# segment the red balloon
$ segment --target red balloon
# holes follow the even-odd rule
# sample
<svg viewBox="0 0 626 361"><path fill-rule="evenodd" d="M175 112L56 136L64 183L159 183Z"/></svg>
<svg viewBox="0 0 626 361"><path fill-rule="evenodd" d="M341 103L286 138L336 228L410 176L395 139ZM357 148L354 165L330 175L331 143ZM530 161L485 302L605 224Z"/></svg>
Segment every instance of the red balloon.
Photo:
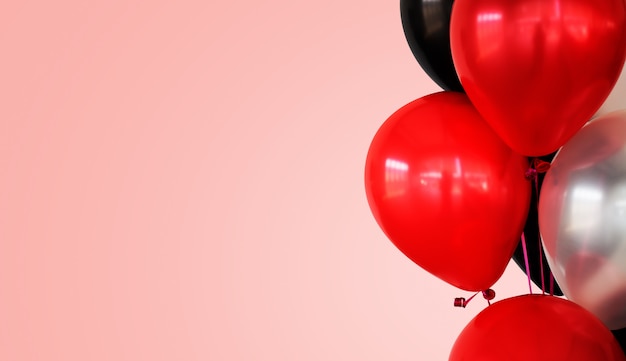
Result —
<svg viewBox="0 0 626 361"><path fill-rule="evenodd" d="M449 361L600 361L624 361L626 358L615 338L599 319L580 306L568 300L546 295L525 295L499 301L488 307L480 313L466 326L457 339L450 354Z"/></svg>
<svg viewBox="0 0 626 361"><path fill-rule="evenodd" d="M381 127L373 139L367 157L365 171L365 183L368 202L376 220L390 240L408 257L430 273L459 288L471 291L486 290L502 275L520 238L529 207L531 184L524 176L528 166L527 158L517 154L504 144L482 119L464 94L452 92L440 92L422 98L408 104L392 115Z"/></svg>
<svg viewBox="0 0 626 361"><path fill-rule="evenodd" d="M464 89L479 112L505 142L518 153L530 156L546 155L557 150L587 122L608 97L619 76L626 57L626 2L621 0L456 0L451 15L451 48L454 64Z"/></svg>

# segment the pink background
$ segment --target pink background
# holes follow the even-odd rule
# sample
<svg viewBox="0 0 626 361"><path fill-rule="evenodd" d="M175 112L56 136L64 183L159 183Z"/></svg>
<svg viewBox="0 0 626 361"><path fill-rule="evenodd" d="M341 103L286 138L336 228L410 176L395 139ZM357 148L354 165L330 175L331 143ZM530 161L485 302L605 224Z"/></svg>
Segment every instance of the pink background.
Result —
<svg viewBox="0 0 626 361"><path fill-rule="evenodd" d="M0 360L446 360L453 342L465 324L487 304L478 298L465 309L452 308L453 298L472 295L449 286L412 264L384 237L368 209L363 184L363 169L368 145L381 123L401 105L439 89L415 62L403 36L398 1L225 1L4 1L0 11ZM526 277L512 264L495 288L499 299L527 292Z"/></svg>

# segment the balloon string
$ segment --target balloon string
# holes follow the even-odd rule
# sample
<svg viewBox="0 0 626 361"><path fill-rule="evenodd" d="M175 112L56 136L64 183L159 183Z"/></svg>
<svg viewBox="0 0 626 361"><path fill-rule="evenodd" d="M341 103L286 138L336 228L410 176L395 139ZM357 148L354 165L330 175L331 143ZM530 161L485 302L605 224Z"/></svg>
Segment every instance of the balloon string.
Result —
<svg viewBox="0 0 626 361"><path fill-rule="evenodd" d="M545 281L543 259L543 249L541 239L541 234L539 229L538 232L539 251L540 263L540 268L542 284L542 291L545 295ZM533 167L536 169L537 173L545 173L550 169L551 163L544 161L539 158L534 158L533 163ZM555 295L554 294L554 283L555 283L553 274L549 268L547 271L549 275L549 291L551 296ZM539 205L539 196L540 192L538 179L537 175L534 180L535 184L536 196L536 200L537 208Z"/></svg>
<svg viewBox="0 0 626 361"><path fill-rule="evenodd" d="M533 158L529 168L525 174L526 178L534 182L534 195L535 203L538 208L539 196L539 185L538 174L547 172L549 170L551 163L544 161L539 158ZM542 245L540 233L538 229L538 239L539 259L542 293L545 294L546 290L543 261ZM522 232L522 244L524 253L524 257L530 293L532 294L531 278L526 243L524 234ZM550 292L553 293L553 286L554 282L552 273L550 271Z"/></svg>
<svg viewBox="0 0 626 361"><path fill-rule="evenodd" d="M546 290L544 274L543 257L541 237L540 231L541 230L537 229L537 234L538 250L539 256L540 272L541 282L542 294L545 294ZM539 185L538 176L534 178L535 189L534 187L535 204L537 208L537 212L538 214L539 191ZM536 166L537 157L534 161L534 166Z"/></svg>
<svg viewBox="0 0 626 361"><path fill-rule="evenodd" d="M528 281L529 293L533 295L531 284L531 279L529 263L528 254L526 244L526 240L524 235L522 232L521 238L524 257L526 272Z"/></svg>
<svg viewBox="0 0 626 361"><path fill-rule="evenodd" d="M467 305L474 297L480 293L481 292L477 292L468 299L467 300L465 303Z"/></svg>

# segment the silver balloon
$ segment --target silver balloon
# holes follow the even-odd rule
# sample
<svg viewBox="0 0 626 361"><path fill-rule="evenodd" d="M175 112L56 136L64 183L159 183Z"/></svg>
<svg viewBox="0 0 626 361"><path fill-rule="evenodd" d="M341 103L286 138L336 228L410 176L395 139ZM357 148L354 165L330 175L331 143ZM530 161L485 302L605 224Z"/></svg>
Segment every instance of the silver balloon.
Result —
<svg viewBox="0 0 626 361"><path fill-rule="evenodd" d="M594 118L595 118L620 109L623 109L625 105L626 93L626 69L622 68L621 74L611 92L602 105L599 110L595 113Z"/></svg>
<svg viewBox="0 0 626 361"><path fill-rule="evenodd" d="M626 110L606 114L589 123L564 145L555 157L543 183L538 207L540 228L544 248L551 268L566 297L590 311L603 321L609 329L626 328Z"/></svg>

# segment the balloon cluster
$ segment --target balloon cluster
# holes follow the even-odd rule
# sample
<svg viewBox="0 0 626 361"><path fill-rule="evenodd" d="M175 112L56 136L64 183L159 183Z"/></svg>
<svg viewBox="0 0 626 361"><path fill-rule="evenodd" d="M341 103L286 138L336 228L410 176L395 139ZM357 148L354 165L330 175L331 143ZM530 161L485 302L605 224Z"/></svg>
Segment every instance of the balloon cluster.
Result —
<svg viewBox="0 0 626 361"><path fill-rule="evenodd" d="M626 110L613 110L626 107L616 91L622 88L620 76L626 57L626 2L622 0L400 0L402 25L410 48L422 68L444 91L424 96L400 108L384 122L372 140L365 164L365 189L371 210L382 231L401 252L426 271L461 290L481 292L488 301L495 296L490 287L500 278L512 257L527 274L528 278L543 289L543 293L518 296L491 304L469 323L455 342L449 360L626 360L620 344L626 349ZM454 304L464 307L468 301L459 297Z"/></svg>

